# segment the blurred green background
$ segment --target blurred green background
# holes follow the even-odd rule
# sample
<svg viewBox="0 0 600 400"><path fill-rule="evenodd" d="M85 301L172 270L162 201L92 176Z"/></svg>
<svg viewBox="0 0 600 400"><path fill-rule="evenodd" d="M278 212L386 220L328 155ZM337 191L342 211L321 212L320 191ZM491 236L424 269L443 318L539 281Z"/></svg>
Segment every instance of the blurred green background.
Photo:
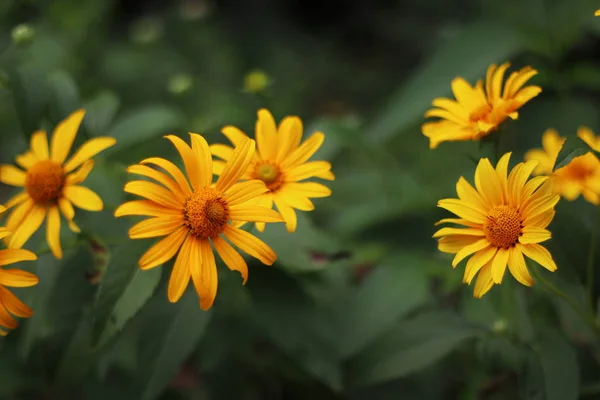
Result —
<svg viewBox="0 0 600 400"><path fill-rule="evenodd" d="M524 288L509 277L481 300L472 299L472 288L462 284L462 266L452 271L450 256L436 251L433 223L447 214L435 207L438 199L455 196L454 186L461 174L471 181L476 159L492 154L489 144L446 143L431 151L419 127L433 97L450 96L450 80L460 75L472 83L484 77L488 64L510 61L515 69L530 65L541 72L531 82L543 87L543 93L522 108L518 121L508 124L501 138L501 151L513 151L513 166L531 147L539 147L543 130L554 126L562 135L573 134L580 124L600 129L600 20L592 16L599 3L589 0L358 0L146 1L124 0L1 0L0 9L0 162L13 163L35 129L49 129L80 106L88 111L77 139L108 135L117 138L117 145L102 153L86 183L104 199L106 209L101 213L78 212L75 219L85 233L79 237L63 229L64 260L57 261L49 254L42 235L35 236L25 246L41 255L37 263L22 263L40 276L39 286L15 292L35 309L35 315L0 342L0 399L423 399L600 399L597 342L562 300L549 297L542 287ZM114 208L127 198L122 191L126 166L149 156L163 156L179 163L178 156L161 135L200 132L211 142L225 142L219 128L233 124L252 134L258 108L269 108L277 119L296 114L304 121L305 137L317 129L326 133L325 144L314 158L331 161L336 177L331 198L317 199L315 212L300 214L297 233L287 234L282 224L270 225L260 237L275 249L280 259L272 268L253 262L246 287L237 273L221 268L219 290L214 309L202 313L192 286L177 304L168 303L165 287L171 264L145 272L138 271L136 261L150 242L126 240L131 220L112 218ZM560 202L550 247L560 269L549 278L579 299L589 237L591 204ZM264 74L268 84L256 92L247 87L248 73ZM12 189L3 185L0 195L7 199Z"/></svg>

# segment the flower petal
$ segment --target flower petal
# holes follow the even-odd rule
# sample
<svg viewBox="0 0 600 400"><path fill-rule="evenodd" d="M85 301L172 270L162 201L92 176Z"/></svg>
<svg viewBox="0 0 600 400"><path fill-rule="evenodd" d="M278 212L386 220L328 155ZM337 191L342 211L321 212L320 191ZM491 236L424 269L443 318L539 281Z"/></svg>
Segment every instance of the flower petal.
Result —
<svg viewBox="0 0 600 400"><path fill-rule="evenodd" d="M172 135L168 135L164 137L171 141L176 148L180 155L184 163L190 183L191 183L194 190L198 188L193 185L201 180L199 178L200 174L198 161L193 151L182 139L176 136Z"/></svg>
<svg viewBox="0 0 600 400"><path fill-rule="evenodd" d="M170 277L168 285L168 298L171 303L177 302L181 297L185 291L189 283L191 276L190 270L192 242L190 235L184 242L174 264Z"/></svg>
<svg viewBox="0 0 600 400"><path fill-rule="evenodd" d="M290 207L298 210L305 211L312 211L315 207L312 201L308 198L303 195L302 192L298 191L291 190L288 188L289 184L286 184L274 193L274 197L276 197L280 203L285 204Z"/></svg>
<svg viewBox="0 0 600 400"><path fill-rule="evenodd" d="M324 141L325 137L322 132L315 132L306 140L295 150L290 154L282 161L281 166L283 169L292 168L298 166L304 163L313 156L316 151L321 147Z"/></svg>
<svg viewBox="0 0 600 400"><path fill-rule="evenodd" d="M525 226L522 230L523 235L519 239L519 243L525 244L538 243L551 239L551 234L548 230L541 228L530 226Z"/></svg>
<svg viewBox="0 0 600 400"><path fill-rule="evenodd" d="M67 172L71 172L80 165L102 151L112 146L116 143L116 139L111 137L96 137L85 142L65 164L63 169Z"/></svg>
<svg viewBox="0 0 600 400"><path fill-rule="evenodd" d="M534 281L529 272L526 265L523 255L521 251L520 246L516 246L512 248L511 247L510 251L508 263L509 270L515 279L522 284L526 286L532 286Z"/></svg>
<svg viewBox="0 0 600 400"><path fill-rule="evenodd" d="M290 195L296 194L301 195L305 197L312 198L321 198L330 196L332 192L330 188L322 184L314 182L291 182L285 184L281 189L285 191L286 197Z"/></svg>
<svg viewBox="0 0 600 400"><path fill-rule="evenodd" d="M178 184L182 192L188 197L192 192L191 188L185 176L182 172L176 165L169 161L165 159L157 157L151 157L153 158L148 158L141 161L140 164L152 164L158 166L164 170L173 177Z"/></svg>
<svg viewBox="0 0 600 400"><path fill-rule="evenodd" d="M222 237L218 236L211 239L214 247L220 257L228 268L233 271L238 271L241 275L243 279L243 284L245 284L247 280L248 276L248 268L246 263L242 256L226 241Z"/></svg>
<svg viewBox="0 0 600 400"><path fill-rule="evenodd" d="M227 201L230 206L234 206L248 201L256 198L265 193L269 191L262 180L249 180L251 181L240 182L233 185L226 191L224 195Z"/></svg>
<svg viewBox="0 0 600 400"><path fill-rule="evenodd" d="M491 263L487 263L480 271L478 275L474 290L474 298L480 298L484 295L493 287L494 283L491 276Z"/></svg>
<svg viewBox="0 0 600 400"><path fill-rule="evenodd" d="M291 207L284 201L282 200L280 196L274 196L274 202L281 216L285 222L287 232L295 232L297 225L297 215L295 210Z"/></svg>
<svg viewBox="0 0 600 400"><path fill-rule="evenodd" d="M251 234L238 228L235 228L228 225L224 229L223 233L233 244L248 254L260 260L263 264L272 265L277 258L275 252L267 245L259 239Z"/></svg>
<svg viewBox="0 0 600 400"><path fill-rule="evenodd" d="M467 262L465 270L463 277L463 282L470 285L473 279L483 266L491 262L498 250L495 246L489 246L475 253Z"/></svg>
<svg viewBox="0 0 600 400"><path fill-rule="evenodd" d="M173 195L180 203L184 203L186 199L186 195L182 191L179 185L175 181L165 174L147 166L143 165L132 165L127 168L127 172L138 175L144 176L153 179L161 184L169 190Z"/></svg>
<svg viewBox="0 0 600 400"><path fill-rule="evenodd" d="M331 163L324 161L312 161L291 168L285 171L285 178L286 182L300 181L306 179L313 177L322 172L327 171L331 169Z"/></svg>
<svg viewBox="0 0 600 400"><path fill-rule="evenodd" d="M230 218L233 220L253 222L266 222L271 223L284 221L282 217L279 213L274 210L268 208L257 206L247 205L231 206L230 209Z"/></svg>
<svg viewBox="0 0 600 400"><path fill-rule="evenodd" d="M46 160L50 159L49 152L49 148L48 144L47 135L45 131L40 130L35 132L31 135L30 142L30 148L33 155L37 161Z"/></svg>
<svg viewBox="0 0 600 400"><path fill-rule="evenodd" d="M210 150L212 155L221 159L225 161L229 160L233 154L233 148L227 145L221 144L214 144L210 146Z"/></svg>
<svg viewBox="0 0 600 400"><path fill-rule="evenodd" d="M557 267L549 251L544 247L538 244L523 244L521 245L517 244L518 248L521 250L524 255L531 259L535 261L543 267L552 272L558 268Z"/></svg>
<svg viewBox="0 0 600 400"><path fill-rule="evenodd" d="M0 303L2 303L10 313L18 317L25 318L30 318L33 314L33 310L16 297L14 294L4 287L0 286Z"/></svg>
<svg viewBox="0 0 600 400"><path fill-rule="evenodd" d="M10 236L7 245L8 248L15 249L21 248L33 234L42 224L46 215L46 208L35 205L25 217L18 227L14 231L13 235Z"/></svg>
<svg viewBox="0 0 600 400"><path fill-rule="evenodd" d="M28 193L26 191L19 193L11 198L6 204L6 209L9 209L22 203L28 199L29 197Z"/></svg>
<svg viewBox="0 0 600 400"><path fill-rule="evenodd" d="M0 285L11 287L30 287L36 285L39 281L38 277L34 274L23 270L17 269L0 269ZM20 250L21 252L26 251L24 250ZM1 257L3 260L4 262L4 257ZM12 251L10 250L3 250L6 251Z"/></svg>
<svg viewBox="0 0 600 400"><path fill-rule="evenodd" d="M115 217L128 216L134 215L139 216L149 216L158 217L168 215L182 215L182 210L176 210L164 207L150 200L134 200L136 201L131 201L121 204L115 211Z"/></svg>
<svg viewBox="0 0 600 400"><path fill-rule="evenodd" d="M94 192L90 189L86 187L82 186L76 186L70 185L63 188L63 193L66 198L77 207L89 211L101 211L103 208L103 203L100 197Z"/></svg>
<svg viewBox="0 0 600 400"><path fill-rule="evenodd" d="M302 122L299 117L289 116L283 119L280 124L278 130L278 147L275 161L279 164L283 162L293 151L297 149L301 141L303 128Z"/></svg>
<svg viewBox="0 0 600 400"><path fill-rule="evenodd" d="M79 169L72 173L67 175L66 180L66 185L76 185L83 182L87 177L93 168L94 164L94 160L88 160L83 163Z"/></svg>
<svg viewBox="0 0 600 400"><path fill-rule="evenodd" d="M53 205L48 208L48 211L46 221L46 239L49 247L53 255L58 259L62 259L63 255L60 242L60 226L61 228L60 214L57 205Z"/></svg>
<svg viewBox="0 0 600 400"><path fill-rule="evenodd" d="M251 161L254 155L255 147L255 142L249 138L235 149L232 158L228 161L217 182L215 188L220 192L225 192L235 183L239 180L242 175L246 172Z"/></svg>
<svg viewBox="0 0 600 400"><path fill-rule="evenodd" d="M487 158L480 159L480 161L476 169L475 176L475 184L477 189L490 205L497 206L503 204L504 200L504 196L501 182L495 170Z"/></svg>
<svg viewBox="0 0 600 400"><path fill-rule="evenodd" d="M188 227L182 227L177 230L155 244L142 256L138 262L139 267L144 270L150 269L168 261L176 254L184 240L188 234Z"/></svg>
<svg viewBox="0 0 600 400"><path fill-rule="evenodd" d="M205 311L212 307L218 290L218 279L216 265L212 249L208 240L196 240L197 245L193 246L200 249L196 252L198 257L200 255L201 262L196 262L192 274L193 282L200 299L200 307Z"/></svg>
<svg viewBox="0 0 600 400"><path fill-rule="evenodd" d="M58 124L53 133L51 141L51 160L62 164L70 151L80 125L85 115L85 111L80 108Z"/></svg>
<svg viewBox="0 0 600 400"><path fill-rule="evenodd" d="M221 131L230 141L234 147L240 146L245 140L249 138L245 133L238 128L234 126L224 126Z"/></svg>
<svg viewBox="0 0 600 400"><path fill-rule="evenodd" d="M209 187L212 183L213 168L212 165L212 158L208 144L205 139L205 138L200 135L194 133L190 133L192 145L192 150L194 153L198 163L198 182L192 182L192 186L201 188L202 187Z"/></svg>
<svg viewBox="0 0 600 400"><path fill-rule="evenodd" d="M459 217L478 224L482 224L486 219L486 214L483 213L470 204L458 199L443 199L438 201L438 206L447 210L455 214Z"/></svg>
<svg viewBox="0 0 600 400"><path fill-rule="evenodd" d="M487 238L483 238L470 245L465 247L458 252L456 254L452 262L453 268L457 266L463 259L472 254L489 246L490 244Z"/></svg>
<svg viewBox="0 0 600 400"><path fill-rule="evenodd" d="M179 201L177 199L173 193L163 187L153 183L144 181L131 181L126 184L124 188L125 192L143 197L153 201L165 207L175 209L183 209L183 204Z"/></svg>
<svg viewBox="0 0 600 400"><path fill-rule="evenodd" d="M445 253L455 254L463 248L474 243L479 240L479 237L473 236L452 235L454 236L447 236L443 237L438 240L438 250L439 250Z"/></svg>
<svg viewBox="0 0 600 400"><path fill-rule="evenodd" d="M180 227L184 225L183 215L178 216L163 216L145 219L131 227L129 231L129 238L134 239L149 238L169 235L170 234Z"/></svg>
<svg viewBox="0 0 600 400"><path fill-rule="evenodd" d="M26 179L26 173L20 169L12 165L0 165L0 182L8 185L20 187L24 187Z"/></svg>
<svg viewBox="0 0 600 400"><path fill-rule="evenodd" d="M18 326L18 322L9 314L7 310L3 304L0 304L0 326L7 329L14 329Z"/></svg>
<svg viewBox="0 0 600 400"><path fill-rule="evenodd" d="M499 248L497 252L492 261L492 278L495 284L500 284L502 281L502 279L506 270L507 265L509 257L509 249Z"/></svg>
<svg viewBox="0 0 600 400"><path fill-rule="evenodd" d="M258 112L258 117L255 128L256 146L258 152L263 160L274 160L276 156L278 144L277 129L273 115L266 109L260 109Z"/></svg>

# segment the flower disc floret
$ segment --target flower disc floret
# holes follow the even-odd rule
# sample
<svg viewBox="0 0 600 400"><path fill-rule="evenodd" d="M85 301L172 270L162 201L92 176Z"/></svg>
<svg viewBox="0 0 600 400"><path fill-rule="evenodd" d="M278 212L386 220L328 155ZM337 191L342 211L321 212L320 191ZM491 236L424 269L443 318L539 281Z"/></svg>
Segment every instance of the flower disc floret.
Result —
<svg viewBox="0 0 600 400"><path fill-rule="evenodd" d="M48 203L57 200L61 195L63 187L65 183L65 176L61 164L50 160L42 160L33 165L27 172L25 183L26 190L31 199L37 203Z"/></svg>
<svg viewBox="0 0 600 400"><path fill-rule="evenodd" d="M200 238L210 238L215 237L222 233L230 217L229 207L227 201L221 196L219 192L212 188L203 188L196 191L186 200L183 213L184 213L185 225L190 229L190 233Z"/></svg>

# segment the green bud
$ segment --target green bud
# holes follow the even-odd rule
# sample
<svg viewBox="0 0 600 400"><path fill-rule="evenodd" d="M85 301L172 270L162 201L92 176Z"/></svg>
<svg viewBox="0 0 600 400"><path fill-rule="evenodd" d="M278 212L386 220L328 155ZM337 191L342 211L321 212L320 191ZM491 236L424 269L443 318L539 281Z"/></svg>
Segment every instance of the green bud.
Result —
<svg viewBox="0 0 600 400"><path fill-rule="evenodd" d="M168 85L168 89L171 93L176 94L181 94L187 91L191 88L193 82L191 77L186 74L179 74L170 78Z"/></svg>
<svg viewBox="0 0 600 400"><path fill-rule="evenodd" d="M269 84L270 80L268 76L264 71L260 70L253 70L248 73L244 78L244 90L248 92L255 93L259 93L265 90Z"/></svg>
<svg viewBox="0 0 600 400"><path fill-rule="evenodd" d="M19 24L13 28L11 33L13 42L18 45L24 45L30 43L34 39L35 35L35 29L27 24Z"/></svg>

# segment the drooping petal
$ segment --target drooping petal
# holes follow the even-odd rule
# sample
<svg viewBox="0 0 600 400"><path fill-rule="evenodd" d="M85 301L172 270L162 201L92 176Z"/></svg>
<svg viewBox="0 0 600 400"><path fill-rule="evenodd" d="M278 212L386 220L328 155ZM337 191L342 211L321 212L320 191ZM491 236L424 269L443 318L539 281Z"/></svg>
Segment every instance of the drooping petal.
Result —
<svg viewBox="0 0 600 400"><path fill-rule="evenodd" d="M454 235L452 236L447 236L443 237L438 240L438 249L443 252L453 254L455 254L459 251L464 247L472 244L479 240L479 237L471 236Z"/></svg>
<svg viewBox="0 0 600 400"><path fill-rule="evenodd" d="M487 263L484 267L482 267L478 275L475 286L474 291L474 298L480 298L484 295L493 287L494 283L491 276L491 263Z"/></svg>
<svg viewBox="0 0 600 400"><path fill-rule="evenodd" d="M42 206L42 207L35 205L25 217L19 226L15 229L13 234L9 237L7 245L10 249L17 249L22 247L33 234L42 224L46 215L46 208Z"/></svg>
<svg viewBox="0 0 600 400"><path fill-rule="evenodd" d="M23 318L30 318L33 314L33 310L16 297L14 294L4 287L0 286L0 303L4 305L10 313L18 317Z"/></svg>
<svg viewBox="0 0 600 400"><path fill-rule="evenodd" d="M53 133L51 141L51 160L62 164L65 160L70 151L80 125L85 115L85 110L77 110L58 124Z"/></svg>
<svg viewBox="0 0 600 400"><path fill-rule="evenodd" d="M523 255L521 251L520 246L516 246L512 248L511 247L510 251L508 263L509 270L515 279L522 284L526 286L532 286L534 281L529 272L526 265Z"/></svg>
<svg viewBox="0 0 600 400"><path fill-rule="evenodd" d="M251 234L242 230L227 225L224 230L223 233L233 244L248 254L260 260L263 264L272 265L277 258L275 252L266 244Z"/></svg>
<svg viewBox="0 0 600 400"><path fill-rule="evenodd" d="M291 207L279 196L274 196L274 202L281 216L285 222L287 232L295 232L297 225L297 215L295 210Z"/></svg>
<svg viewBox="0 0 600 400"><path fill-rule="evenodd" d="M116 143L116 139L109 137L96 137L85 142L64 165L65 172L70 172L102 151L112 146Z"/></svg>
<svg viewBox="0 0 600 400"><path fill-rule="evenodd" d="M486 238L482 238L476 242L471 245L465 247L458 252L456 254L452 262L452 266L455 267L465 258L470 255L487 247L491 244L489 242Z"/></svg>
<svg viewBox="0 0 600 400"><path fill-rule="evenodd" d="M542 266L552 272L556 270L557 267L551 255L548 250L544 247L538 244L523 244L521 245L517 244L518 247L524 255L531 259L535 261Z"/></svg>
<svg viewBox="0 0 600 400"><path fill-rule="evenodd" d="M498 250L495 246L489 246L475 253L467 262L463 278L463 282L470 285L473 279L480 270L484 266L492 261Z"/></svg>
<svg viewBox="0 0 600 400"><path fill-rule="evenodd" d="M139 267L144 270L150 269L168 261L176 254L184 240L188 234L188 227L181 227L152 246L140 259L138 263Z"/></svg>
<svg viewBox="0 0 600 400"><path fill-rule="evenodd" d="M63 255L61 246L60 241L60 226L61 228L60 214L57 205L53 205L48 208L48 211L46 221L46 239L49 247L53 255L58 259L62 259Z"/></svg>
<svg viewBox="0 0 600 400"><path fill-rule="evenodd" d="M10 329L14 329L18 326L18 322L10 315L3 304L0 304L0 326L1 326L10 330Z"/></svg>
<svg viewBox="0 0 600 400"><path fill-rule="evenodd" d="M193 275L194 284L200 298L200 307L205 311L211 308L215 300L218 288L218 279L215 258L209 242L208 240L199 240L201 261L201 265L200 276Z"/></svg>
<svg viewBox="0 0 600 400"><path fill-rule="evenodd" d="M10 214L7 219L6 224L7 228L13 231L19 227L22 223L25 218L31 211L35 207L35 203L29 197L26 201L18 205Z"/></svg>
<svg viewBox="0 0 600 400"><path fill-rule="evenodd" d="M492 278L494 283L499 284L502 282L502 279L506 270L507 265L509 257L509 249L499 248L497 252L492 261Z"/></svg>
<svg viewBox="0 0 600 400"><path fill-rule="evenodd" d="M224 239L218 236L211 239L214 247L220 257L228 268L233 271L238 271L241 275L243 280L243 284L245 284L247 280L248 276L248 268L246 263L242 256L228 243Z"/></svg>

